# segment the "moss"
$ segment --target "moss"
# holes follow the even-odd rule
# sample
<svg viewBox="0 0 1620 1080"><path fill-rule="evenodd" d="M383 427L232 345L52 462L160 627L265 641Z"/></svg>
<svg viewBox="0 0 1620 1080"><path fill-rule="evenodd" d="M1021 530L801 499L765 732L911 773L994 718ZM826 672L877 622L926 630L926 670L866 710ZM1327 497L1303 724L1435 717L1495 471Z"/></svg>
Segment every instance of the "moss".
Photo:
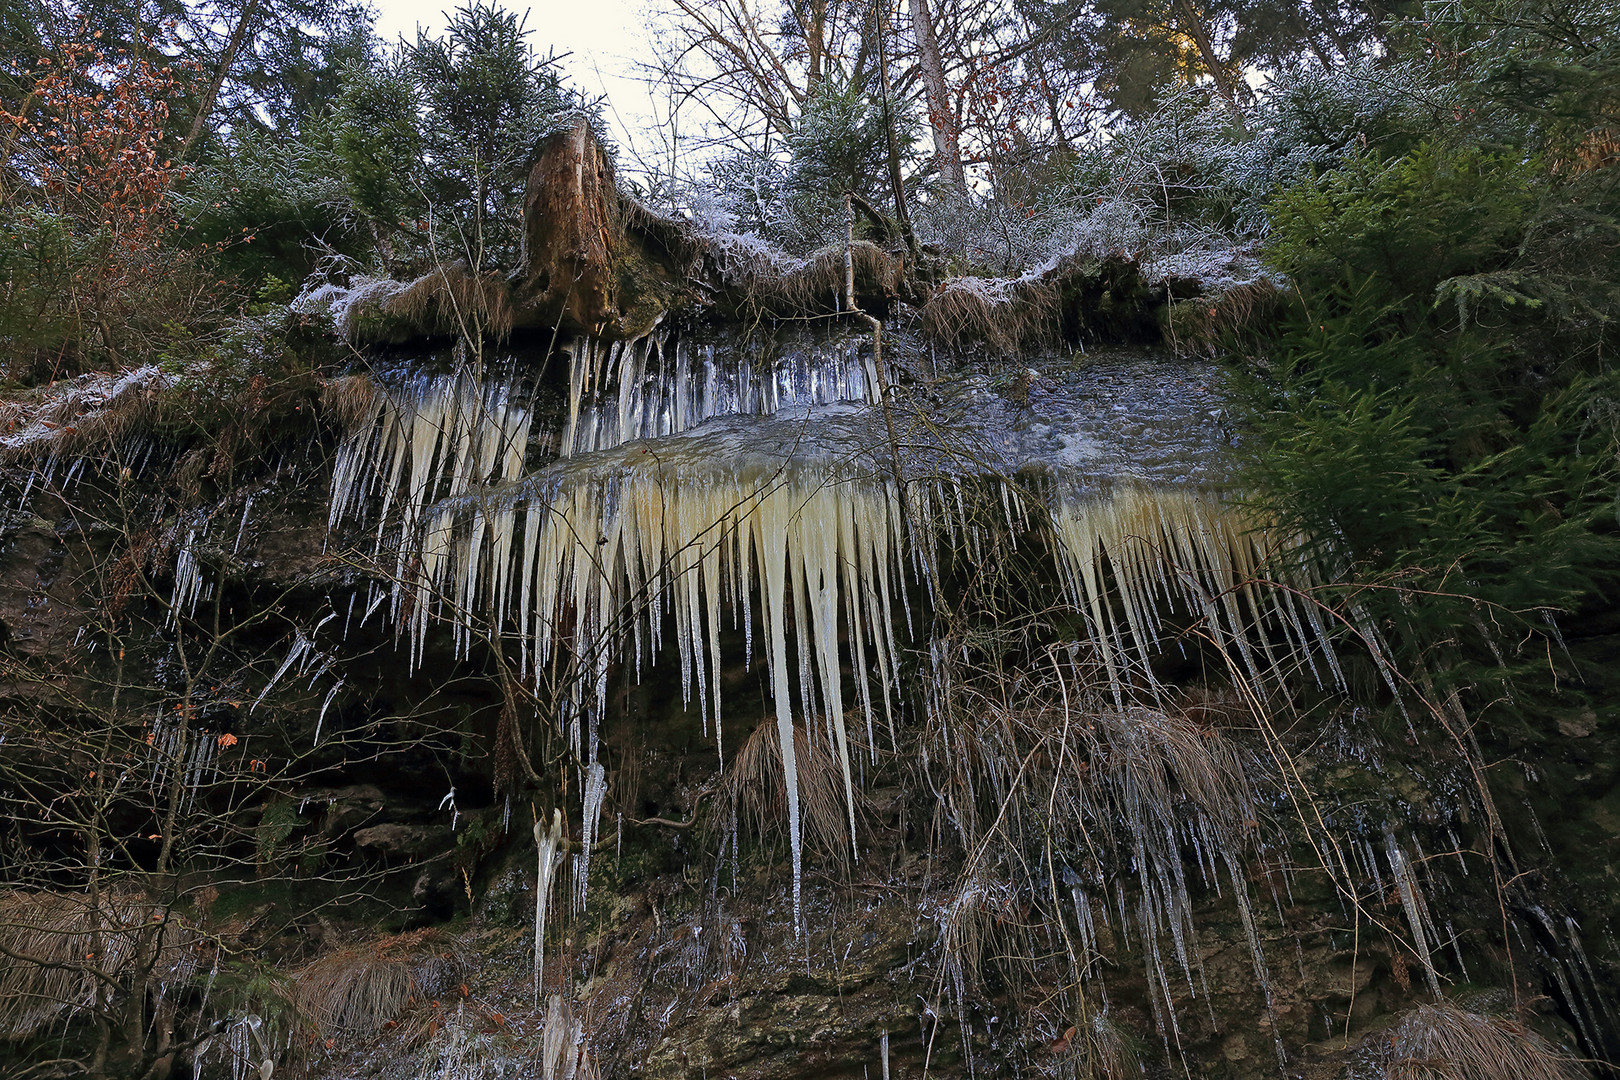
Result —
<svg viewBox="0 0 1620 1080"><path fill-rule="evenodd" d="M684 290L679 278L673 275L669 267L627 244L615 253L616 301L615 335L631 340L647 333L676 306Z"/></svg>

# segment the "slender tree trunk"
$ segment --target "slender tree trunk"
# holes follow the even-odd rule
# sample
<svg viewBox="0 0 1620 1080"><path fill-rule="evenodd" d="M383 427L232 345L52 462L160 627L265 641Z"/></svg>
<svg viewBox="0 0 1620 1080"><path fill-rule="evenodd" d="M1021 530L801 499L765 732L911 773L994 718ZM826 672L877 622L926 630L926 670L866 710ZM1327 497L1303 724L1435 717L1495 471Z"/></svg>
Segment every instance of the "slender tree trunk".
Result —
<svg viewBox="0 0 1620 1080"><path fill-rule="evenodd" d="M220 90L246 40L247 32L261 0L246 0L240 17L227 44L226 49L199 106L191 128L183 143L176 160L185 161L193 144L203 129L215 106Z"/></svg>
<svg viewBox="0 0 1620 1080"><path fill-rule="evenodd" d="M1242 127L1242 113L1238 103L1235 87L1224 66L1216 54L1203 19L1190 0L1178 0L1178 6L1184 17L1184 29L1193 39L1206 68L1210 72L1217 91L1226 102L1235 122Z"/></svg>
<svg viewBox="0 0 1620 1080"><path fill-rule="evenodd" d="M928 104L929 125L932 133L936 160L941 175L950 185L964 193L967 189L954 110L951 103L938 44L934 31L932 14L928 0L910 0L909 11L919 55L920 67Z"/></svg>
<svg viewBox="0 0 1620 1080"><path fill-rule="evenodd" d="M825 76L826 43L825 38L828 0L812 0L809 6L810 17L808 24L803 27L808 55L807 89L812 93L819 87Z"/></svg>
<svg viewBox="0 0 1620 1080"><path fill-rule="evenodd" d="M0 206L5 203L9 186L8 179L12 174L9 164L14 146L32 111L39 94L36 88L27 95L18 111L17 120L6 133L4 141L0 146Z"/></svg>
<svg viewBox="0 0 1620 1080"><path fill-rule="evenodd" d="M1344 35L1339 32L1334 23L1335 13L1330 5L1325 5L1318 0L1312 0L1311 9L1319 19L1322 33L1331 41L1343 62L1347 65L1352 62L1355 51ZM1315 34L1310 36L1314 47L1315 43Z"/></svg>
<svg viewBox="0 0 1620 1080"><path fill-rule="evenodd" d="M892 91L887 68L886 33L883 17L883 0L878 0L873 6L873 24L877 40L878 64L889 175L896 211L896 216L909 252L915 262L918 252L918 244L906 203L897 142L892 104Z"/></svg>
<svg viewBox="0 0 1620 1080"><path fill-rule="evenodd" d="M1047 107L1049 121L1052 126L1054 136L1058 144L1066 149L1070 148L1070 142L1063 125L1058 92L1048 80L1045 69L1037 53L1030 56L1033 71L1040 80L1043 100Z"/></svg>

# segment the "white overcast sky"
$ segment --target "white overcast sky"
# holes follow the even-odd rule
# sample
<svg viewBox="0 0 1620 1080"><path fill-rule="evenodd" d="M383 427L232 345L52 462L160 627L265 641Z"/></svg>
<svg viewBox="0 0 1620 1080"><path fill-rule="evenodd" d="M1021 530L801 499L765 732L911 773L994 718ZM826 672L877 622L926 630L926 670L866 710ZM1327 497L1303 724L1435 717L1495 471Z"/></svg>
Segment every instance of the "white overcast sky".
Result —
<svg viewBox="0 0 1620 1080"><path fill-rule="evenodd" d="M611 111L606 115L620 143L644 143L638 136L652 114L647 88L637 75L636 62L650 59L646 13L652 5L645 0L505 0L506 7L520 13L527 10L526 26L531 32L531 41L539 52L572 53L563 63L574 86L590 95L607 94ZM378 14L376 29L383 41L392 42L402 35L412 39L419 25L431 33L441 31L447 22L443 12L457 7L460 0L371 0Z"/></svg>

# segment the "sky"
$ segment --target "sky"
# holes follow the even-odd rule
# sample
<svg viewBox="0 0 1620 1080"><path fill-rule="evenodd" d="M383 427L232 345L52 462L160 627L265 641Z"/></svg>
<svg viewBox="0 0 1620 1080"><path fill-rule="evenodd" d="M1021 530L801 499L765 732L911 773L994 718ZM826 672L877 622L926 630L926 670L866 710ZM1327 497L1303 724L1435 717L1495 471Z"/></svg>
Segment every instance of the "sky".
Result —
<svg viewBox="0 0 1620 1080"><path fill-rule="evenodd" d="M506 7L520 13L527 9L526 25L537 50L572 54L562 61L572 85L590 95L606 94L610 108L607 116L617 142L641 147L646 141L641 132L651 121L652 109L646 85L636 73L636 62L651 59L645 22L648 0L504 0ZM391 43L402 35L413 39L418 25L433 33L443 29L447 21L442 13L459 5L463 0L371 0L378 15L375 28L382 39Z"/></svg>

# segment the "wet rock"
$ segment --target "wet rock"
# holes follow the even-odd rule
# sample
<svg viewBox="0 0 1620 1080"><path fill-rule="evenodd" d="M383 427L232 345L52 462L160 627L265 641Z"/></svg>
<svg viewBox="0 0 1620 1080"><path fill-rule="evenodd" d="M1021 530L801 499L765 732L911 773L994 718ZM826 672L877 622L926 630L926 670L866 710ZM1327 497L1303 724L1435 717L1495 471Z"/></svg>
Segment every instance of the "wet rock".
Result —
<svg viewBox="0 0 1620 1080"><path fill-rule="evenodd" d="M453 915L458 896L461 892L459 879L454 868L443 862L435 862L424 868L413 883L412 898L422 909L423 916L430 922L443 921Z"/></svg>
<svg viewBox="0 0 1620 1080"><path fill-rule="evenodd" d="M1584 738L1590 736L1596 727L1597 721L1596 713L1591 710L1584 710L1580 712L1560 717L1557 721L1557 726L1561 734L1571 738Z"/></svg>
<svg viewBox="0 0 1620 1080"><path fill-rule="evenodd" d="M361 829L355 832L353 838L357 849L389 857L419 858L443 852L454 844L453 834L447 827L389 823Z"/></svg>
<svg viewBox="0 0 1620 1080"><path fill-rule="evenodd" d="M384 810L385 800L382 791L374 785L356 785L336 789L311 796L315 800L324 799L329 803L321 825L321 834L332 839L337 839L361 827L378 816Z"/></svg>

